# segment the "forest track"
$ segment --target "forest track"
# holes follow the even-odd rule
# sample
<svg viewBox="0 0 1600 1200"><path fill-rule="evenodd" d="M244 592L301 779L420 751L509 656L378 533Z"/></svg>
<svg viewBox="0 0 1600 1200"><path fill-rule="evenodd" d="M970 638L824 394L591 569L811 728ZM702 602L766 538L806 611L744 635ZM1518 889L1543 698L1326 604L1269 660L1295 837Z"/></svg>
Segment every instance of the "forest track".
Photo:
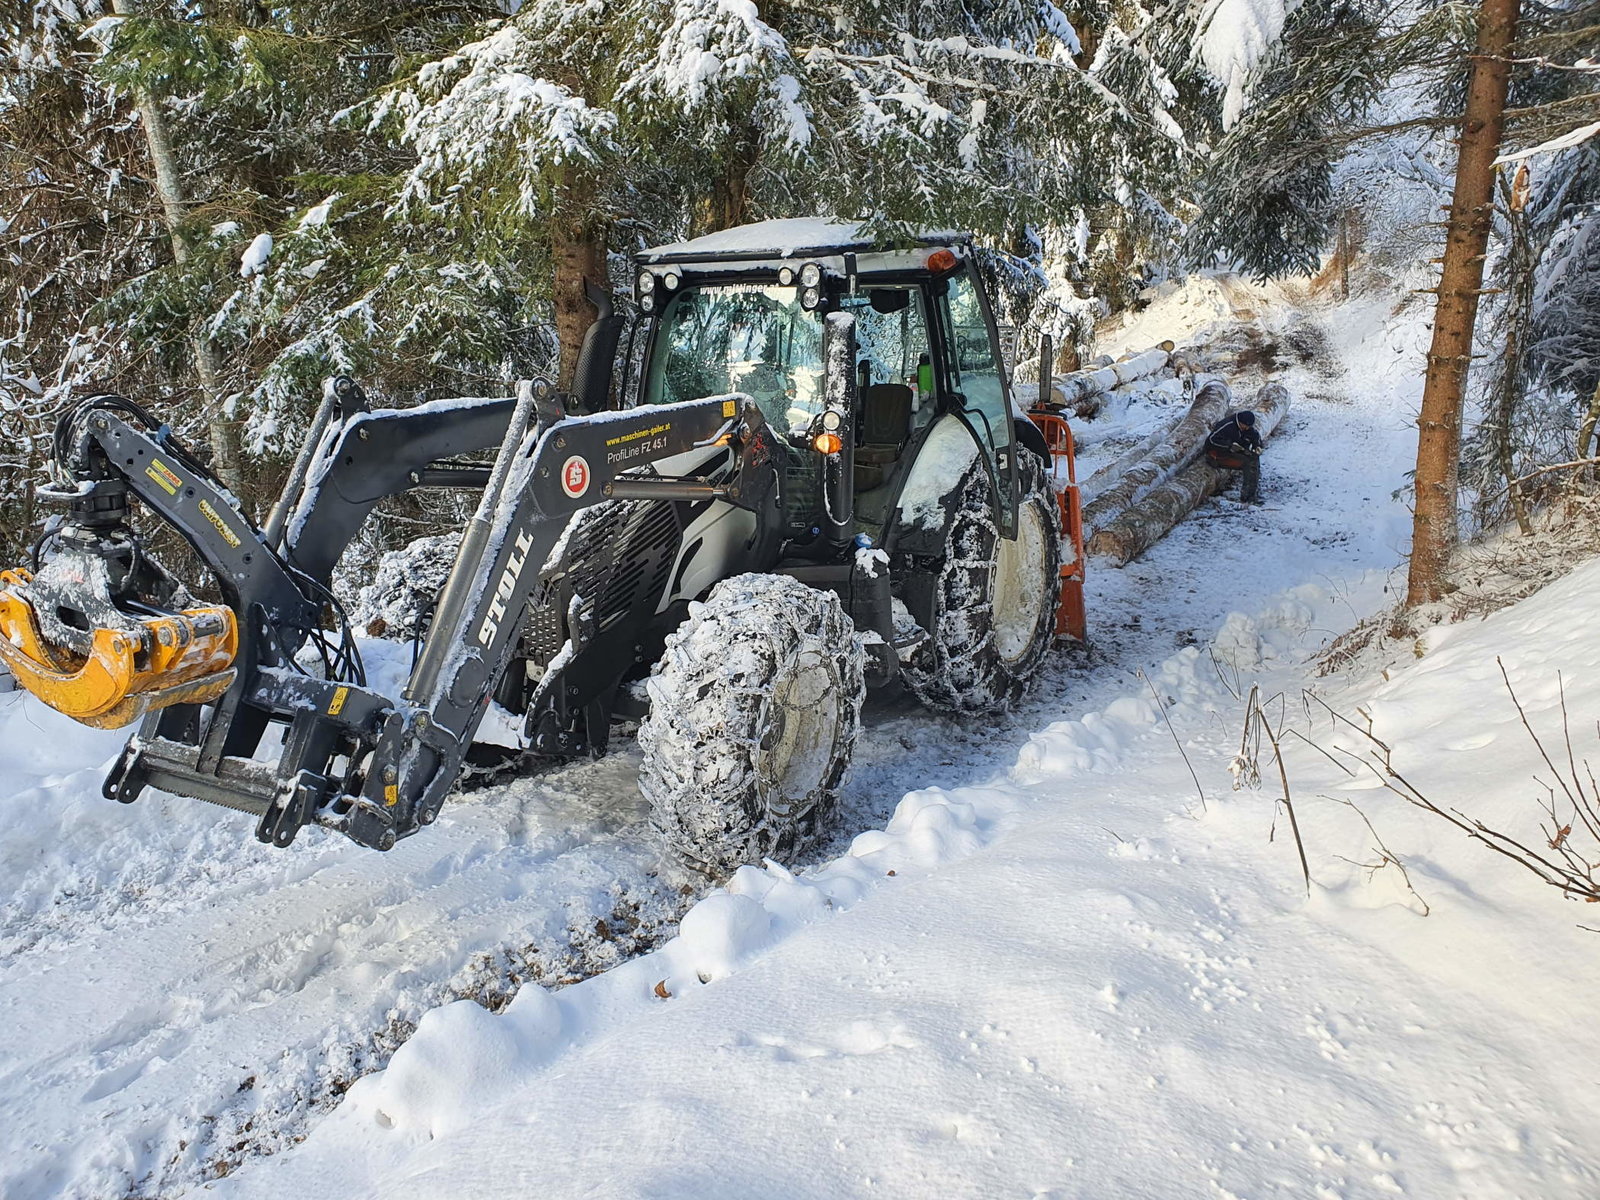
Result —
<svg viewBox="0 0 1600 1200"><path fill-rule="evenodd" d="M13 1127L0 1179L4 1196L173 1197L300 1141L357 1077L382 1066L428 1008L461 996L498 1008L524 980L558 987L614 965L672 935L679 914L707 885L661 859L635 781L638 753L626 742L601 762L573 764L452 798L436 826L381 856L312 830L287 852L256 846L242 820L197 802L153 795L126 809L98 798L99 769L80 766L113 753L117 738L84 741L81 731L35 763L12 803L52 817L0 851L10 898L0 916L0 1095ZM1141 687L1137 676L1272 591L1281 571L1258 583L1238 563L1260 553L1338 555L1360 501L1319 451L1314 428L1345 419L1348 399L1324 363L1315 376L1290 369L1290 389L1319 392L1295 416L1314 436L1285 440L1268 458L1267 493L1282 512L1218 505L1125 570L1090 573L1091 646L1052 654L1036 688L1013 713L983 724L925 713L905 696L870 701L836 836L807 856L817 862L843 852L860 830L882 827L908 789L979 782L1008 770L1028 734ZM61 730L20 697L0 701L0 737L51 742Z"/></svg>

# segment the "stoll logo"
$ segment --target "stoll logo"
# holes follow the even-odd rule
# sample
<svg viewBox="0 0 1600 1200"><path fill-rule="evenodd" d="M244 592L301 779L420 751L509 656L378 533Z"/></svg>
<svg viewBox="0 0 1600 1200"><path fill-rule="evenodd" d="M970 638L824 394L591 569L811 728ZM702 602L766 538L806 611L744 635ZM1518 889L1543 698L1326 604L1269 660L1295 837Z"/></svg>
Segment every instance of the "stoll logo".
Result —
<svg viewBox="0 0 1600 1200"><path fill-rule="evenodd" d="M577 455L568 458L561 468L561 485L565 494L572 499L580 498L588 489L591 477L589 465L583 457Z"/></svg>
<svg viewBox="0 0 1600 1200"><path fill-rule="evenodd" d="M517 584L532 544L532 535L524 531L516 536L513 552L496 585L494 594L478 634L479 644L486 648L492 643L506 615L507 606L516 590Z"/></svg>

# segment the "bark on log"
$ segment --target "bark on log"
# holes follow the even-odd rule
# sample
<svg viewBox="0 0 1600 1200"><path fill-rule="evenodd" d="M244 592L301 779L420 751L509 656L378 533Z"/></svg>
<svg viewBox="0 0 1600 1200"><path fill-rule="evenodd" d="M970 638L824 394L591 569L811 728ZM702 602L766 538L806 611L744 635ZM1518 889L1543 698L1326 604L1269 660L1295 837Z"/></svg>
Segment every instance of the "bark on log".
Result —
<svg viewBox="0 0 1600 1200"><path fill-rule="evenodd" d="M1155 374L1166 366L1170 356L1168 350L1158 347L1128 357L1121 361L1052 378L1050 404L1055 407L1077 411L1087 402L1118 386ZM1013 386L1020 400L1030 405L1037 393L1034 387L1019 382Z"/></svg>
<svg viewBox="0 0 1600 1200"><path fill-rule="evenodd" d="M1175 423L1169 437L1103 489L1083 511L1084 528L1092 530L1108 523L1140 499L1144 494L1184 468L1198 456L1211 429L1227 412L1233 396L1224 383L1213 380L1200 389L1186 414Z"/></svg>
<svg viewBox="0 0 1600 1200"><path fill-rule="evenodd" d="M1080 501L1086 506L1092 504L1105 490L1123 477L1126 472L1145 460L1156 447L1168 440L1181 417L1175 417L1171 422L1151 434L1115 461L1099 469L1080 485Z"/></svg>
<svg viewBox="0 0 1600 1200"><path fill-rule="evenodd" d="M1173 529L1189 513L1224 487L1233 473L1211 467L1203 458L1197 458L1174 476L1153 489L1089 538L1087 552L1118 567L1138 557ZM1257 428L1264 440L1269 437L1289 408L1289 394L1281 384L1271 383L1263 387L1249 407L1257 415Z"/></svg>

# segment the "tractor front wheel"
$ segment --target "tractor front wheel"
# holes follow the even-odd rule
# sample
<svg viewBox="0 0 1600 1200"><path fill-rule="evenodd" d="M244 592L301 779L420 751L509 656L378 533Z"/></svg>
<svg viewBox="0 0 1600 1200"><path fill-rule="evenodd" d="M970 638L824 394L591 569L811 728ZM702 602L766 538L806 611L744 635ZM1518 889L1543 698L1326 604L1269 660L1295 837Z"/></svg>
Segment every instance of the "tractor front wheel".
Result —
<svg viewBox="0 0 1600 1200"><path fill-rule="evenodd" d="M864 688L864 653L853 625L836 596L783 576L748 574L721 581L672 635L648 687L651 708L638 733L643 755L639 784L651 807L652 819L670 850L693 867L717 876L764 857L787 858L813 838L834 810L857 735Z"/></svg>
<svg viewBox="0 0 1600 1200"><path fill-rule="evenodd" d="M925 612L912 612L929 632L929 643L903 672L908 685L923 703L938 710L977 714L1003 712L1017 702L1036 673L1052 640L1059 581L1061 528L1058 505L1039 458L1021 450L1018 463L1022 473L1016 538L1003 538L993 517L987 474L976 464L963 480Z"/></svg>

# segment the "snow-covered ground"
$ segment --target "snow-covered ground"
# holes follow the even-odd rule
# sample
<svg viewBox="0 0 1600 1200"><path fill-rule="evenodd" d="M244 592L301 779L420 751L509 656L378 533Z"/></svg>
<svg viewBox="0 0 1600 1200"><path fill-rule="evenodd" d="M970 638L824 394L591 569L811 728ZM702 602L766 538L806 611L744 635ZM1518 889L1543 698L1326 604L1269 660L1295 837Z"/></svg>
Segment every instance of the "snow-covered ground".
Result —
<svg viewBox="0 0 1600 1200"><path fill-rule="evenodd" d="M1579 756L1600 707L1600 647L1578 635L1600 568L1588 566L1510 610L1430 632L1395 662L1359 655L1324 677L1313 656L1390 599L1408 522L1397 488L1410 461L1423 327L1375 300L1324 310L1231 281L1202 280L1157 299L1120 337L1137 349L1169 336L1219 345L1246 397L1264 369L1279 371L1294 403L1264 462L1264 509L1216 500L1135 565L1090 575L1091 653L1057 656L1023 710L985 729L886 703L869 712L840 837L800 871L746 869L713 895L662 862L645 833L631 753L453 799L437 826L381 856L311 833L287 852L256 846L248 823L193 801L149 798L125 810L98 797L99 774L120 739L86 733L19 696L0 697L0 750L12 787L0 804L0 1196L242 1196L1246 1196L1585 1197L1600 1194L1595 942L1583 909L1377 786L1361 738L1300 697L1306 687L1394 747L1394 762L1424 793L1535 840L1538 758L1499 679L1499 654L1535 727L1559 744L1558 669ZM1260 787L1231 790L1248 689L1258 683L1287 727L1284 757L1314 883L1307 896L1266 750ZM1154 417L1130 408L1120 434L1087 439L1086 468ZM1376 838L1404 867L1373 869Z"/></svg>

